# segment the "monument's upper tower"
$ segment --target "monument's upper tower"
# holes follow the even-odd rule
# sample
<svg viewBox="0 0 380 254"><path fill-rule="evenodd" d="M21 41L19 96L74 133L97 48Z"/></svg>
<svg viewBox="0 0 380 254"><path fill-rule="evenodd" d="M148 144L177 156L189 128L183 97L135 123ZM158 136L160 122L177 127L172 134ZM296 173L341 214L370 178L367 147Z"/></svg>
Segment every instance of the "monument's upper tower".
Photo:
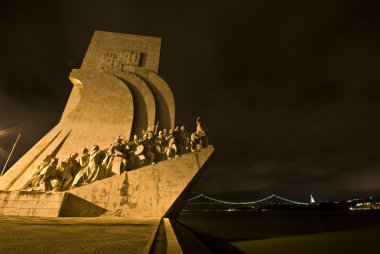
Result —
<svg viewBox="0 0 380 254"><path fill-rule="evenodd" d="M110 69L123 70L127 71L131 67L138 67L158 73L161 47L161 38L116 33L100 31L95 31L85 57L82 64L81 69Z"/></svg>
<svg viewBox="0 0 380 254"><path fill-rule="evenodd" d="M30 177L41 161L48 155L63 159L73 152L79 152L84 148L88 148L95 144L101 147L107 147L114 142L119 135L128 140L134 134L141 136L142 131L151 128L158 122L161 129L169 129L174 127L174 118L175 112L173 95L168 85L158 74L161 44L160 38L115 33L99 31L95 31L81 68L73 70L69 77L74 86L61 119L59 123L31 149L0 179L0 189L5 190L20 189Z"/></svg>

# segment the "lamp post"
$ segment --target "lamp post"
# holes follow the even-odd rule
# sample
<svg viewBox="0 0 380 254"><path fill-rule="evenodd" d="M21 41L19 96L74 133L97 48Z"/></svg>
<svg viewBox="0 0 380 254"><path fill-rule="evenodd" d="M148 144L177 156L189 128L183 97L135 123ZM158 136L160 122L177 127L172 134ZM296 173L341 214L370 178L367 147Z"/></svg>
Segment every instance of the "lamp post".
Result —
<svg viewBox="0 0 380 254"><path fill-rule="evenodd" d="M22 133L18 134L18 136L14 144L10 153L9 154L5 164L1 172L1 176L2 176L6 168L9 161L16 146L21 135L21 134Z"/></svg>

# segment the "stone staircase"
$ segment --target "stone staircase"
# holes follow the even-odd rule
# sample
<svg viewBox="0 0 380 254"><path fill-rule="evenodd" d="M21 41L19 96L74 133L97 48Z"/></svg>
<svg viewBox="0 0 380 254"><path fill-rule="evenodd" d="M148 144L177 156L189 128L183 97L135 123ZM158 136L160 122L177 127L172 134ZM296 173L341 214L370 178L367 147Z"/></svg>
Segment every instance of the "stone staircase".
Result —
<svg viewBox="0 0 380 254"><path fill-rule="evenodd" d="M0 216L22 216L45 217L92 217L99 216L105 213L107 210L80 198L72 194L64 192L43 192L21 191L0 191Z"/></svg>

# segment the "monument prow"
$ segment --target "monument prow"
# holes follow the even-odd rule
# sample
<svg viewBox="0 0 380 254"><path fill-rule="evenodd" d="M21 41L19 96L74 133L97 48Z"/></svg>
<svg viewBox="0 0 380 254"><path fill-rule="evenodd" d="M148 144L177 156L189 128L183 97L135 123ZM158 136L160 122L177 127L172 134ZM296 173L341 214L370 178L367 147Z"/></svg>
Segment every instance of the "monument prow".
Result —
<svg viewBox="0 0 380 254"><path fill-rule="evenodd" d="M170 210L175 202L183 203L187 201L192 190L197 182L191 180L198 180L204 171L204 167L206 162L214 152L213 145L196 152L188 153L170 160L166 160L153 165L147 166L97 181L91 184L73 189L68 192L108 210L107 214L132 219L154 217L165 217L169 216L169 209L171 217L177 214L182 210L182 206L177 206Z"/></svg>

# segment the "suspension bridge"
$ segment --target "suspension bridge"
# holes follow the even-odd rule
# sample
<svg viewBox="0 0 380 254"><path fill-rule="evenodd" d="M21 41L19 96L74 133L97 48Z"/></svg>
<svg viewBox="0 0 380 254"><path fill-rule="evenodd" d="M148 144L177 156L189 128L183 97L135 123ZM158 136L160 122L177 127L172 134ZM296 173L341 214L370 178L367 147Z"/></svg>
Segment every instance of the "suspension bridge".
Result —
<svg viewBox="0 0 380 254"><path fill-rule="evenodd" d="M272 205L290 205L305 206L309 206L311 203L302 202L293 200L286 198L280 196L275 194L269 196L261 199L250 201L230 201L218 199L201 194L189 199L188 200L185 209L187 208L191 209L192 208L203 210L209 208L212 210L215 209L222 209L222 210L230 208L255 207L260 207Z"/></svg>

